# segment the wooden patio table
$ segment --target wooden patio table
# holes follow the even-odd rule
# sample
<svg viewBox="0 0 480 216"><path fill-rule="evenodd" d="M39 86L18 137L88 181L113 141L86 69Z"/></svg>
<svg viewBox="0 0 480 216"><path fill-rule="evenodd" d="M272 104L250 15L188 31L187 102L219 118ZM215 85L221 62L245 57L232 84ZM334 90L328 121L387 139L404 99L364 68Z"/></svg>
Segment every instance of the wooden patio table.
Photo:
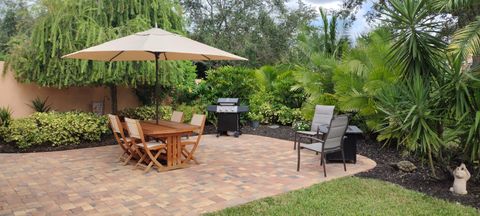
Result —
<svg viewBox="0 0 480 216"><path fill-rule="evenodd" d="M184 163L182 163L182 150L181 139L182 135L187 135L192 133L201 127L188 124L172 122L171 121L159 120L158 124L152 121L142 121L140 122L144 135L155 138L160 138L165 140L167 145L167 165L162 167L166 168L158 171L165 171L182 168L188 166Z"/></svg>

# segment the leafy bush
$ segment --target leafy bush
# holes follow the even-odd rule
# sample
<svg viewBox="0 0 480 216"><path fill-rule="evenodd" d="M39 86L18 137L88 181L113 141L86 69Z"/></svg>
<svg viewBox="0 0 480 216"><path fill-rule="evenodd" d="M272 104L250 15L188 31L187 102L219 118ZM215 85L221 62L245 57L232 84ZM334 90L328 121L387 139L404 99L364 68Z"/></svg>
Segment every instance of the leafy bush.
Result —
<svg viewBox="0 0 480 216"><path fill-rule="evenodd" d="M213 103L219 98L224 97L239 98L241 103L248 103L248 99L258 88L257 80L255 78L255 73L253 70L241 67L235 67L227 66L207 71L207 78L205 82L199 85L206 85L197 87L203 91L198 93L209 103Z"/></svg>
<svg viewBox="0 0 480 216"><path fill-rule="evenodd" d="M278 118L278 122L283 125L290 125L297 121L301 120L302 118L302 113L300 109L298 108L293 108L293 109L286 106L282 106L279 110L276 110Z"/></svg>
<svg viewBox="0 0 480 216"><path fill-rule="evenodd" d="M200 105L193 105L181 104L174 109L170 106L159 106L159 115L161 119L166 120L170 120L173 110L183 111L184 115L184 122L189 122L194 114L198 114L205 113L206 109L204 105L198 104ZM119 115L130 118L142 120L151 120L155 119L155 106L140 106L142 107L130 108L121 111Z"/></svg>
<svg viewBox="0 0 480 216"><path fill-rule="evenodd" d="M268 124L275 123L277 119L277 116L275 116L273 99L274 101L273 95L269 94L264 91L260 91L250 96L250 100L249 110L250 110L248 115L249 117L253 117L260 121L260 122L264 124ZM253 120L255 119L250 119Z"/></svg>
<svg viewBox="0 0 480 216"><path fill-rule="evenodd" d="M260 91L250 96L250 111L248 117L252 120L257 120L265 124L273 124L278 123L284 125L290 125L294 122L302 119L302 114L299 108L290 108L286 106L275 101L275 99L273 95L264 91Z"/></svg>
<svg viewBox="0 0 480 216"><path fill-rule="evenodd" d="M101 140L101 136L107 134L109 130L106 117L102 116L98 116L92 113L74 112L67 112L63 113L55 112L51 112L47 113L35 113L28 117L11 121L9 125L2 133L2 135L7 142L15 142L19 148L27 148L31 146L45 144L50 144L53 146L77 144L87 141L97 141Z"/></svg>
<svg viewBox="0 0 480 216"><path fill-rule="evenodd" d="M206 107L203 105L190 105L182 104L175 108L177 109L175 110L182 111L184 115L184 122L190 122L191 118L192 118L193 114L202 114L206 112Z"/></svg>
<svg viewBox="0 0 480 216"><path fill-rule="evenodd" d="M292 128L296 131L309 131L311 126L310 123L308 123L304 121L297 121L292 124Z"/></svg>
<svg viewBox="0 0 480 216"><path fill-rule="evenodd" d="M39 112L49 112L51 109L51 104L47 104L48 98L48 97L43 100L38 97L33 100L32 101L30 106L34 111Z"/></svg>
<svg viewBox="0 0 480 216"><path fill-rule="evenodd" d="M288 107L295 108L300 108L305 100L305 96L302 88L292 89L292 87L299 84L295 79L293 72L293 66L287 65L277 65L273 66L264 66L259 69L255 71L256 79L260 85L260 89L267 92L273 96L276 103L282 104Z"/></svg>
<svg viewBox="0 0 480 216"><path fill-rule="evenodd" d="M119 115L125 117L142 120L153 120L155 119L156 109L155 105L151 106L142 106L134 108L128 108L121 111ZM168 120L170 119L172 114L173 110L171 106L159 106L159 116L161 119Z"/></svg>

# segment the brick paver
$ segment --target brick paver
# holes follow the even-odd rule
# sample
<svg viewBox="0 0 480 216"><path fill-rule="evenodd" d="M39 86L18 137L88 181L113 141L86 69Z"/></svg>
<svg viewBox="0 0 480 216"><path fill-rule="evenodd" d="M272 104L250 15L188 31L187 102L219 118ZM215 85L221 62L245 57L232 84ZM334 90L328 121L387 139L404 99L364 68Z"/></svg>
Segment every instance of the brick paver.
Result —
<svg viewBox="0 0 480 216"><path fill-rule="evenodd" d="M328 178L324 178L322 169L319 164L319 157L306 151L302 155L302 167L300 172L296 172L296 152L292 148L292 142L265 137L244 134L240 138L226 137L217 138L213 135L206 135L203 139L196 155L201 164L178 170L160 173L155 171L145 174L140 170L133 170L131 165L123 166L116 160L120 152L119 146L111 146L56 152L17 154L0 154L0 215L195 215L245 203L256 199L306 187L313 184L371 169L375 166L375 162L363 156L358 156L357 164L347 164L348 172L344 172L341 164L327 164Z"/></svg>

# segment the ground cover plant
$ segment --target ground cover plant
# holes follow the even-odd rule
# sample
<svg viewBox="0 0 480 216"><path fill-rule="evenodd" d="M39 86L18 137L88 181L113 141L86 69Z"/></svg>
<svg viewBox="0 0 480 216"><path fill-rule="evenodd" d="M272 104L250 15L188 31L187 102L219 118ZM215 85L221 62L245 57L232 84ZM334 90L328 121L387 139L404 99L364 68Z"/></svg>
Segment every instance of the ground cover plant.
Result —
<svg viewBox="0 0 480 216"><path fill-rule="evenodd" d="M476 215L480 214L478 210L471 208L437 199L421 193L405 189L399 186L383 181L353 177L347 177L340 179L318 184L305 189L298 190L277 196L265 198L242 205L226 209L205 215L313 215Z"/></svg>
<svg viewBox="0 0 480 216"><path fill-rule="evenodd" d="M13 142L19 148L28 148L33 146L47 144L51 146L72 145L80 144L81 142L100 141L103 135L110 133L106 117L97 115L92 113L74 112L53 112L43 113L37 112L28 117L24 118L11 120L8 125L2 128L0 136L7 142Z"/></svg>

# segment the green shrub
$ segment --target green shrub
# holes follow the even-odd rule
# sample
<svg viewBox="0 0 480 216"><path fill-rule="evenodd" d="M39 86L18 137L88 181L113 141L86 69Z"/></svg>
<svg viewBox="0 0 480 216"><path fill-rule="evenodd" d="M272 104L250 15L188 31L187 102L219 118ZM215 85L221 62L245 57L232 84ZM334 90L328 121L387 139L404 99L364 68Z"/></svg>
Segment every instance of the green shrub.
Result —
<svg viewBox="0 0 480 216"><path fill-rule="evenodd" d="M107 118L103 116L99 116L92 113L74 112L67 112L63 113L55 112L51 112L47 113L35 113L28 117L11 121L8 127L2 133L6 142L15 142L19 148L27 148L31 146L45 144L50 144L53 146L77 144L84 142L101 140L101 136L106 134L110 131L107 122Z"/></svg>
<svg viewBox="0 0 480 216"><path fill-rule="evenodd" d="M184 122L190 122L191 118L192 118L193 114L202 114L206 113L206 108L205 106L200 104L198 105L190 105L182 104L175 108L177 109L175 110L182 111L184 115Z"/></svg>
<svg viewBox="0 0 480 216"><path fill-rule="evenodd" d="M309 131L311 126L310 123L308 123L304 121L297 121L292 124L292 128L296 131Z"/></svg>
<svg viewBox="0 0 480 216"><path fill-rule="evenodd" d="M294 122L302 119L302 111L298 108L290 108L284 105L277 102L272 94L264 91L260 91L250 96L250 110L248 116L250 120L255 120L259 121L264 124L274 124L276 123L284 125L290 125Z"/></svg>
<svg viewBox="0 0 480 216"><path fill-rule="evenodd" d="M293 109L286 106L282 106L279 110L276 110L278 118L278 122L283 125L292 125L293 123L302 119L302 113L300 109L296 108Z"/></svg>
<svg viewBox="0 0 480 216"><path fill-rule="evenodd" d="M119 115L125 117L142 120L153 120L155 119L156 109L155 105L151 105L153 106L144 106L133 108L128 108L121 111ZM170 119L172 114L173 110L171 106L159 106L159 116L161 119L168 120Z"/></svg>
<svg viewBox="0 0 480 216"><path fill-rule="evenodd" d="M264 124L268 124L275 123L277 118L276 119L274 108L275 105L273 95L269 94L264 91L259 91L252 95L251 96L249 102L249 110L250 110L248 115L249 117L253 117L257 119L262 123ZM251 118L250 120L255 120Z"/></svg>
<svg viewBox="0 0 480 216"><path fill-rule="evenodd" d="M214 103L218 98L227 97L235 98L239 98L241 103L248 103L248 99L254 92L258 90L258 84L253 70L241 67L235 67L227 66L207 71L207 77L206 81L198 86L198 89L202 91L198 93L209 103Z"/></svg>
<svg viewBox="0 0 480 216"><path fill-rule="evenodd" d="M170 106L159 106L159 115L161 119L166 120L170 120L173 110L183 111L184 115L184 122L189 122L194 114L200 114L205 113L206 108L203 104L193 105L181 104L174 109ZM130 118L142 120L155 120L155 106L140 106L142 107L130 108L121 111L119 115Z"/></svg>

